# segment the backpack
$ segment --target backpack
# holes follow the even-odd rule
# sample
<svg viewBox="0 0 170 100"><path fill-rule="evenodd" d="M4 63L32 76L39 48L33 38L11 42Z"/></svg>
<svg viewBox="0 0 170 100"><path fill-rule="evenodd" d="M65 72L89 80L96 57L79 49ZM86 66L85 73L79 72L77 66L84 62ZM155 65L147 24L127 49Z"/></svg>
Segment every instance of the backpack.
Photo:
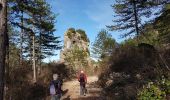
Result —
<svg viewBox="0 0 170 100"><path fill-rule="evenodd" d="M51 83L50 86L50 93L51 95L55 95L56 93L56 91L54 83Z"/></svg>
<svg viewBox="0 0 170 100"><path fill-rule="evenodd" d="M50 94L52 95L56 94L60 94L62 92L61 88L62 84L62 81L60 80L53 80L50 85Z"/></svg>
<svg viewBox="0 0 170 100"><path fill-rule="evenodd" d="M85 78L84 74L80 74L79 81L81 82L85 82Z"/></svg>

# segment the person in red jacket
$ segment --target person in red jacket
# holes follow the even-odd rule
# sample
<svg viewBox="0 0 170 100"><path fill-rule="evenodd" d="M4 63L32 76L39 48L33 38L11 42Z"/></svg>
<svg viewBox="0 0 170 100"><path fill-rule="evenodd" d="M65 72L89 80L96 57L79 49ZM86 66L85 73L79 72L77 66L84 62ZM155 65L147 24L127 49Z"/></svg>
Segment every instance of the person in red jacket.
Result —
<svg viewBox="0 0 170 100"><path fill-rule="evenodd" d="M79 75L78 76L78 80L80 83L80 95L84 95L85 97L86 93L86 89L87 77L85 73L83 72L85 71L81 71Z"/></svg>

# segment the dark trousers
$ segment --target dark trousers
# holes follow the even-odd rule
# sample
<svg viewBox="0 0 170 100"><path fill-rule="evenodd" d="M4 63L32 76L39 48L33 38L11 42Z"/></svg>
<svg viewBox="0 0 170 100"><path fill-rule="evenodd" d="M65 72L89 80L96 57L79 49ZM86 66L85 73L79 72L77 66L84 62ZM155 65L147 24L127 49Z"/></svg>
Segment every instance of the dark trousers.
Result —
<svg viewBox="0 0 170 100"><path fill-rule="evenodd" d="M80 82L80 95L85 95L86 93L86 87L85 84L86 86L85 82Z"/></svg>

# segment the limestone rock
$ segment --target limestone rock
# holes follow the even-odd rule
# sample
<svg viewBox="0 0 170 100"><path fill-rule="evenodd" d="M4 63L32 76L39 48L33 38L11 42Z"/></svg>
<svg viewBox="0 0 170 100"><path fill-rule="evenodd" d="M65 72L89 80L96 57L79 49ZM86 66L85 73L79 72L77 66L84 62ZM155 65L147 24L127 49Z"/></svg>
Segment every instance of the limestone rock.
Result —
<svg viewBox="0 0 170 100"><path fill-rule="evenodd" d="M85 58L85 59L88 63L88 66L91 66L91 61L89 49L89 42L90 42L85 32L86 31L84 31L80 29L76 30L73 28L71 28L67 30L64 35L64 45L60 53L60 62L64 62L65 64L69 63L66 61L66 56L67 58L70 54L71 55L72 52L75 47L76 47L81 50L85 52L88 55ZM77 64L79 63L75 61L72 63L77 63Z"/></svg>

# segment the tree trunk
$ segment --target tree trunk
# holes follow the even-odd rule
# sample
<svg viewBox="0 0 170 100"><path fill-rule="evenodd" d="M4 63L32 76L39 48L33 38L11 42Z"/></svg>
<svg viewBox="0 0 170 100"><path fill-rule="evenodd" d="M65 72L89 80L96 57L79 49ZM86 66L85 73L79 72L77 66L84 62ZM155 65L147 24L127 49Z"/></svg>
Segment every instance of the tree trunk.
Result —
<svg viewBox="0 0 170 100"><path fill-rule="evenodd" d="M38 56L39 60L38 58L39 63L38 70L38 75L42 74L41 73L41 59L42 61L41 56L41 51L42 47L41 49L41 44L42 34L40 29L40 33L39 46L39 56L38 54L39 58Z"/></svg>
<svg viewBox="0 0 170 100"><path fill-rule="evenodd" d="M8 91L6 88L4 95L6 100L6 97L8 97L9 94L10 96L9 90L10 90L9 87L9 77L10 79L9 72L10 70L9 65L10 64L9 57L9 39L8 34L8 30L7 28L6 37L7 40L6 45L6 59L5 72L5 76L6 74L5 79L5 85L8 89ZM6 11L6 13L7 13L7 12ZM8 25L7 26L8 28ZM8 100L9 99L7 99L7 100Z"/></svg>
<svg viewBox="0 0 170 100"><path fill-rule="evenodd" d="M38 70L38 75L42 74L41 73L41 66L42 58L41 60L42 50L41 46L42 44L42 29L40 29L40 33L39 36L40 34L39 41L39 53L38 57L39 55L38 59L39 63ZM40 17L40 23L42 20L41 15ZM42 23L41 22L41 24L42 24Z"/></svg>
<svg viewBox="0 0 170 100"><path fill-rule="evenodd" d="M20 66L22 66L23 58L23 35L24 31L25 30L21 29L20 38ZM22 13L21 20L21 24L23 28L23 11L20 12Z"/></svg>
<svg viewBox="0 0 170 100"><path fill-rule="evenodd" d="M139 37L139 30L138 23L139 25L138 20L138 12L136 6L136 0L133 0L134 13L135 19L135 28L137 36L137 40L140 40L138 39Z"/></svg>
<svg viewBox="0 0 170 100"><path fill-rule="evenodd" d="M7 4L6 0L0 0L0 100L3 100L4 96L4 85L5 79L4 81L5 73L5 62L6 50L6 46L7 40L8 42L6 35L7 37L7 16L6 11L7 9L6 2Z"/></svg>
<svg viewBox="0 0 170 100"><path fill-rule="evenodd" d="M28 42L29 50L28 51L30 55L29 62L31 65L33 64L31 64L33 59L32 54L33 54L32 51L33 53L32 46L33 48L32 44L33 42L32 41L33 37L32 39L33 36L30 34L28 34L28 38L30 38L28 40L29 44ZM33 66L32 65L32 70L33 70Z"/></svg>
<svg viewBox="0 0 170 100"><path fill-rule="evenodd" d="M32 39L33 48L32 55L33 53L32 59L33 57L33 82L36 83L37 79L36 72L36 68L35 55L35 34L33 34L33 41Z"/></svg>
<svg viewBox="0 0 170 100"><path fill-rule="evenodd" d="M8 29L8 24L7 23L8 19L7 12L8 14L7 8L7 4L6 7L5 13L6 19L6 36L5 34L6 38L5 36L6 42L6 59L5 72L5 76L6 74L5 79L5 87L7 87L8 89L9 85L9 69L10 71L9 64L9 42ZM7 90L6 88L4 95L5 97L3 98L5 98L7 94L9 89ZM6 0L6 2L7 2L7 1Z"/></svg>

